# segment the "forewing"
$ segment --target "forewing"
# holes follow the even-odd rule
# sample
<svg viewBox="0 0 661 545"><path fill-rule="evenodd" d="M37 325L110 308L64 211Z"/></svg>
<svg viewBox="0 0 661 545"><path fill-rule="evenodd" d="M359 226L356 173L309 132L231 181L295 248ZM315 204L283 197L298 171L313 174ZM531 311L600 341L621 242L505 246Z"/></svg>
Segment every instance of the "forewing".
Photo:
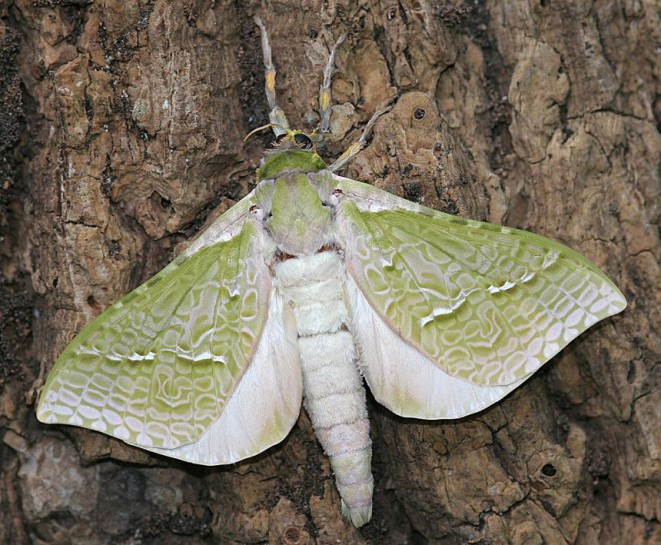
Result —
<svg viewBox="0 0 661 545"><path fill-rule="evenodd" d="M525 379L582 332L598 321L621 311L627 306L624 297L609 279L583 256L556 242L528 232L452 216L419 206L358 182L338 177L335 185L345 194L337 212L337 219L345 246L347 270L371 307L399 337L450 375L483 387L512 385Z"/></svg>
<svg viewBox="0 0 661 545"><path fill-rule="evenodd" d="M152 450L175 449L195 443L216 423L229 405L256 354L267 322L271 287L271 274L265 262L263 234L246 213L245 202L238 210L243 215L228 225L213 226L192 248L147 282L126 296L95 319L69 344L57 361L43 389L37 413L40 421L80 426L103 432L135 445ZM191 462L213 463L193 455ZM271 435L286 435L287 431L271 430ZM271 359L276 349L266 349ZM291 420L291 415L283 415L282 421Z"/></svg>

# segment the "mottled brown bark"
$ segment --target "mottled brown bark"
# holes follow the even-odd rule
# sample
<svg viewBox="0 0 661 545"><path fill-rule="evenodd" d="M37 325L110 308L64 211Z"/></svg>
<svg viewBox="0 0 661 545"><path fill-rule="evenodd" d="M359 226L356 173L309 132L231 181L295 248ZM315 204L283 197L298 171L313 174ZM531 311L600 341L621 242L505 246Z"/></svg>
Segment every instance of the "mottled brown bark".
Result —
<svg viewBox="0 0 661 545"><path fill-rule="evenodd" d="M0 413L2 480L0 491L0 543L272 543L349 543L636 544L661 542L660 308L659 179L660 135L659 13L652 1L431 2L427 1L291 2L53 0L17 0L0 3L0 170L0 333ZM265 136L243 143L243 135L266 119L259 37L251 16L260 14L270 29L281 104L293 125L308 128L314 116L322 68L333 40L344 31L350 36L339 52L333 87L335 109L329 153L336 155L358 136L361 124L387 99L398 96L393 110L378 121L371 145L349 166L348 175L441 210L527 229L559 239L587 255L617 282L630 303L628 310L588 331L514 394L485 412L453 423L401 420L371 401L376 489L373 521L359 532L342 519L329 468L304 413L284 443L237 466L203 469L158 458L91 432L38 425L29 389L83 324L168 262L176 245L187 240L251 188Z"/></svg>

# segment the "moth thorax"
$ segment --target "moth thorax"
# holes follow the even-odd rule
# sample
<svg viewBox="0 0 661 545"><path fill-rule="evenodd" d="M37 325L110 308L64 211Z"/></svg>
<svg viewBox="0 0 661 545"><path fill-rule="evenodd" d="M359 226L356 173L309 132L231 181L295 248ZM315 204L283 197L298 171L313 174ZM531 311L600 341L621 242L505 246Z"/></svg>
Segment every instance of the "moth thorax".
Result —
<svg viewBox="0 0 661 545"><path fill-rule="evenodd" d="M288 254L300 256L314 254L330 241L331 223L331 216L330 211L321 200L312 180L304 173L291 173L276 179L271 206L271 215L266 222L266 226L274 242L281 251Z"/></svg>

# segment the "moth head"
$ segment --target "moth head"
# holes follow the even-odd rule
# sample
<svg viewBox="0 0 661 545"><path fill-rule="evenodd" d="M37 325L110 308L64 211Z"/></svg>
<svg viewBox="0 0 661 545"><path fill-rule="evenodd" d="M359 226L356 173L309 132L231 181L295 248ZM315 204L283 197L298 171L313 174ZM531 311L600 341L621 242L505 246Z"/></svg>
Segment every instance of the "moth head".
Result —
<svg viewBox="0 0 661 545"><path fill-rule="evenodd" d="M245 142L254 134L262 130L273 127L276 136L273 147L279 150L286 150L290 149L316 151L316 145L319 140L319 136L316 130L309 135L300 130L293 130L278 123L268 123L268 124L258 127L250 132L244 139Z"/></svg>
<svg viewBox="0 0 661 545"><path fill-rule="evenodd" d="M308 135L299 130L285 129L285 132L276 136L274 144L274 147L280 149L293 149L310 150L314 151L316 147L316 134Z"/></svg>

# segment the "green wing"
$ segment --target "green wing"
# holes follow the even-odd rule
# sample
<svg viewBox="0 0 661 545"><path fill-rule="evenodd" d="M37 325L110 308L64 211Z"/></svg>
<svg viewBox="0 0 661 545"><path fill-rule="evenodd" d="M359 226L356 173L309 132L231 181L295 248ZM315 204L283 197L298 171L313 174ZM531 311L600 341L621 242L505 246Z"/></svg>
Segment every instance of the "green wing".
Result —
<svg viewBox="0 0 661 545"><path fill-rule="evenodd" d="M597 268L580 254L556 242L528 232L447 215L403 200L375 188L347 179L337 178L336 185L344 196L337 213L345 249L347 271L370 306L397 335L450 375L484 387L510 385L527 377L593 324L624 309L627 302L614 284Z"/></svg>
<svg viewBox="0 0 661 545"><path fill-rule="evenodd" d="M57 361L42 392L37 414L42 422L75 425L97 430L150 450L173 449L198 442L220 417L254 357L267 321L271 288L271 274L265 263L262 232L254 221L248 220L235 227L232 235L212 228L205 234L206 238L151 279L97 317L69 344ZM247 448L259 452L286 435L299 411L300 390L298 399L279 423L285 430L266 430L270 444ZM181 455L164 453L199 463L214 463L205 454L185 452ZM225 463L256 452L234 452L216 463ZM273 356L273 350L265 348L266 360ZM294 386L292 397L298 395Z"/></svg>

